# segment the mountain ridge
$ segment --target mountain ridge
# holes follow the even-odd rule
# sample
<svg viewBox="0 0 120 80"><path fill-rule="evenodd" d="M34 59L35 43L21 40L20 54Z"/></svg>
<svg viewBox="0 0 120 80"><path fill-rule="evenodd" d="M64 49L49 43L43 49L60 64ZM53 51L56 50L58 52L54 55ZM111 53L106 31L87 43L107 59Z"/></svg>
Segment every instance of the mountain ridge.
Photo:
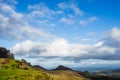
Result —
<svg viewBox="0 0 120 80"><path fill-rule="evenodd" d="M60 65L54 69L52 70L69 70L74 71L70 68L62 65Z"/></svg>

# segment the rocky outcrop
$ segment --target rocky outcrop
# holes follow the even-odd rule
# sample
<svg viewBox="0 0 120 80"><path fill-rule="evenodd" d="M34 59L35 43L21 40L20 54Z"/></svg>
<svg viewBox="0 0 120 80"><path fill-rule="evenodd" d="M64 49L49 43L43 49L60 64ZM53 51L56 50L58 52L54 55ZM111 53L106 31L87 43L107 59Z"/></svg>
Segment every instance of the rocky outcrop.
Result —
<svg viewBox="0 0 120 80"><path fill-rule="evenodd" d="M19 68L21 69L28 70L28 67L26 63L24 62L19 62Z"/></svg>
<svg viewBox="0 0 120 80"><path fill-rule="evenodd" d="M3 47L0 47L0 58L10 58L14 59L14 55L11 53L10 52L10 51Z"/></svg>

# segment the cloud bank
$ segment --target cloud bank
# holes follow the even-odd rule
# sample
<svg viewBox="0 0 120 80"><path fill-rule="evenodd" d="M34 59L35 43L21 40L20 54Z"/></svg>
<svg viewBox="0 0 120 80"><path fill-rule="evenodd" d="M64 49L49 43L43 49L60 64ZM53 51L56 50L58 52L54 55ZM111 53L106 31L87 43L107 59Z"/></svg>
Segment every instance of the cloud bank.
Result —
<svg viewBox="0 0 120 80"><path fill-rule="evenodd" d="M57 38L52 41L49 43L45 43L28 40L24 41L25 42L18 43L14 46L11 49L12 52L15 53L16 56L24 56L26 59L31 60L32 64L38 64L42 65L47 68L47 64L52 65L48 67L51 68L56 67L56 66L61 64L72 67L85 67L89 66L94 67L107 67L111 66L112 67L119 66L120 56L119 51L120 53L120 48L119 44L120 44L118 32L120 35L120 29L116 28L114 28L109 32L108 36L97 43L92 45L84 44L76 44L70 43L66 40L62 38Z"/></svg>
<svg viewBox="0 0 120 80"><path fill-rule="evenodd" d="M120 47L117 45L120 44L119 37L118 33L120 33L120 30L117 28L113 28L108 35L109 36L95 44L90 45L86 44L87 45L83 44L80 44L70 43L66 40L62 38L57 38L52 41L52 42L44 44L45 43L31 41L29 40L16 44L12 49L13 53L19 54L22 53L21 55L29 55L29 57L39 57L37 56L42 57L61 57L65 58L66 57L70 57L70 58L72 57L76 59L76 58L81 59L96 59L113 60L119 60L120 55L119 54ZM113 44L115 45L111 45L111 43ZM25 52L20 52L23 51Z"/></svg>

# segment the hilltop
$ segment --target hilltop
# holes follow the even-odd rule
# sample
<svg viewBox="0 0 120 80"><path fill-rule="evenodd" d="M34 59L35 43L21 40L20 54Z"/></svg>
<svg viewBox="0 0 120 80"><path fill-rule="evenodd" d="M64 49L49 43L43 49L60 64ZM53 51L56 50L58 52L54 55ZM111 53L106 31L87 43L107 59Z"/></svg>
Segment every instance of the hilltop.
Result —
<svg viewBox="0 0 120 80"><path fill-rule="evenodd" d="M62 65L59 65L58 67L53 70L71 70L72 72L72 69Z"/></svg>

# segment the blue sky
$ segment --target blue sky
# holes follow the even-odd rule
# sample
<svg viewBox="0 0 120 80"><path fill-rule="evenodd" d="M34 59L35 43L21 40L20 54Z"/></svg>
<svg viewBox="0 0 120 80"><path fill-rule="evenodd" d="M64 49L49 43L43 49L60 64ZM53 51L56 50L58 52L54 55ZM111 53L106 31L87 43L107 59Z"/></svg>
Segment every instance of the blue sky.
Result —
<svg viewBox="0 0 120 80"><path fill-rule="evenodd" d="M120 66L120 59L119 61L120 55L119 53L120 49L120 22L119 24L120 18L120 9L119 11L120 5L119 6L120 1L118 0L53 0L55 1L49 0L33 0L35 1L29 0L5 0L7 1L0 0L0 46L3 46L9 49L14 53L16 58L19 59L23 58L29 61L33 64L37 64L43 66L47 68L52 68L57 66L58 65L65 65L71 67L88 67L86 66L93 67L91 66L100 67L106 67L110 66L114 68L119 68ZM46 66L51 65L48 67Z"/></svg>

